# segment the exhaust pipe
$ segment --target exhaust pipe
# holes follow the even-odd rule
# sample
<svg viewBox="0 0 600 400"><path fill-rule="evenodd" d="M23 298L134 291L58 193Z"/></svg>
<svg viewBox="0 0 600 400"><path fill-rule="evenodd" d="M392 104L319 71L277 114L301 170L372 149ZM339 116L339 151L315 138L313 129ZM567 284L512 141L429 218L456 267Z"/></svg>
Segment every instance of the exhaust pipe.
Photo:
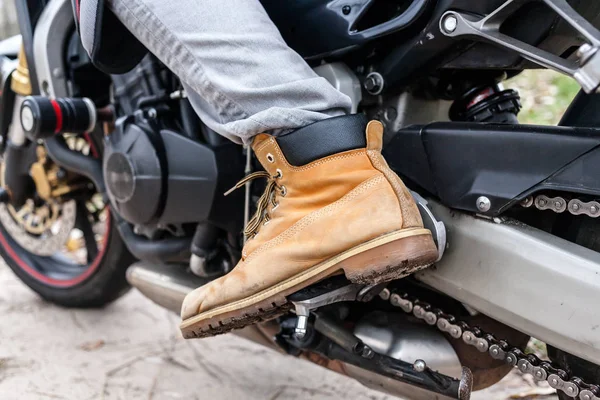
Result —
<svg viewBox="0 0 600 400"><path fill-rule="evenodd" d="M208 282L208 281L187 272L184 266L178 267L177 265L155 264L143 262L137 262L128 268L126 276L129 283L140 291L145 296L160 306L179 314L185 296L194 289Z"/></svg>

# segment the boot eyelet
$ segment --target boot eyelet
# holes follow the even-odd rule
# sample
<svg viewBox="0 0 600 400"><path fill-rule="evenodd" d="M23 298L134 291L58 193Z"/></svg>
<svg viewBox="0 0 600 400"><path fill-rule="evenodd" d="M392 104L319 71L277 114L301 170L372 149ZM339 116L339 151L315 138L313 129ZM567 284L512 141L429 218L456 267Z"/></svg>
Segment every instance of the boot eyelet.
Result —
<svg viewBox="0 0 600 400"><path fill-rule="evenodd" d="M282 173L281 169L277 169L276 172L275 178L277 179L281 179L283 177L283 173Z"/></svg>
<svg viewBox="0 0 600 400"><path fill-rule="evenodd" d="M284 198L287 194L287 188L285 186L281 186L280 190L282 198L283 196Z"/></svg>
<svg viewBox="0 0 600 400"><path fill-rule="evenodd" d="M271 212L272 211L276 210L279 206L279 203L277 203L271 208Z"/></svg>
<svg viewBox="0 0 600 400"><path fill-rule="evenodd" d="M273 155L270 153L269 152L266 156L267 160L271 163L274 163L275 159Z"/></svg>

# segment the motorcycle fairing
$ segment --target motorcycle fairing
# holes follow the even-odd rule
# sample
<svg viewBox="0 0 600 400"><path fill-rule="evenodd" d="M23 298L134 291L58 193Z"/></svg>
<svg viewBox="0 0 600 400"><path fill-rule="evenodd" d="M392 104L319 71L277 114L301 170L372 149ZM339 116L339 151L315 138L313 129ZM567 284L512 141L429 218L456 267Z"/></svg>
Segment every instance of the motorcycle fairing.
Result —
<svg viewBox="0 0 600 400"><path fill-rule="evenodd" d="M427 125L411 126L397 132L384 147L384 155L393 170L440 199L447 207L493 216L499 215L508 208L528 195L545 189L600 196L600 176L597 172L600 167L600 132L595 129L563 127L446 122L440 122ZM477 199L481 196L488 197L492 206L487 212L477 209Z"/></svg>

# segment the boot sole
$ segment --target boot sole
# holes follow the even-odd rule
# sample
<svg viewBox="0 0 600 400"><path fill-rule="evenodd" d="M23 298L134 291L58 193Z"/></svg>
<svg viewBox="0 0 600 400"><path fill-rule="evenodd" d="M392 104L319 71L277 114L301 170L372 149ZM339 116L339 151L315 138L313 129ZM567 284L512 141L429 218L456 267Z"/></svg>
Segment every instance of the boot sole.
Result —
<svg viewBox="0 0 600 400"><path fill-rule="evenodd" d="M292 307L285 297L336 273L343 270L348 280L354 283L367 284L377 284L402 278L433 264L439 255L429 230L421 228L410 228L384 235L350 249L316 265L278 284L251 296L213 309L184 320L180 326L184 338L200 338L218 335L259 322L269 320L287 313Z"/></svg>

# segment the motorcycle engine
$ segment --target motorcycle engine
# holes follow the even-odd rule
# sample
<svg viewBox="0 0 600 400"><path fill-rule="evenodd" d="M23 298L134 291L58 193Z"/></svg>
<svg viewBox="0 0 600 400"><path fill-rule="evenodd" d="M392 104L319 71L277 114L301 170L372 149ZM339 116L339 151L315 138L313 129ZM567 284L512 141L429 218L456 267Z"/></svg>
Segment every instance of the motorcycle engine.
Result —
<svg viewBox="0 0 600 400"><path fill-rule="evenodd" d="M204 221L209 217L218 179L217 163L214 151L206 146L183 136L177 132L153 129L151 125L130 116L118 121L116 130L108 137L104 154L103 167L107 190L112 206L126 220L137 225L152 224L165 225Z"/></svg>

